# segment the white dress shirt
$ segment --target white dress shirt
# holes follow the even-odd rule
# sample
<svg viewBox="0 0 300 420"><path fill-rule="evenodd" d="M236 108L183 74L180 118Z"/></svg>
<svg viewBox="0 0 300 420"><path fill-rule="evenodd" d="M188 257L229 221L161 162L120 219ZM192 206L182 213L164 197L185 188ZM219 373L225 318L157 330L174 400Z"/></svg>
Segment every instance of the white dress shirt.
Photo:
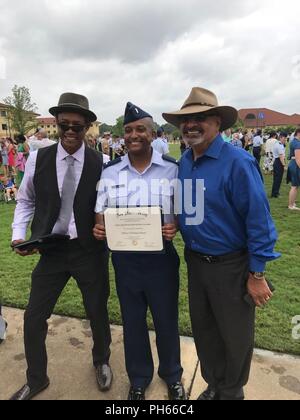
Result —
<svg viewBox="0 0 300 420"><path fill-rule="evenodd" d="M163 141L165 140L161 138L156 138L152 143L152 148L162 155L168 154L169 152L169 147L167 143L167 142Z"/></svg>
<svg viewBox="0 0 300 420"><path fill-rule="evenodd" d="M41 140L35 139L30 139L28 140L28 144L30 149L30 153L31 153L38 150L42 148L45 148L54 145L56 142L47 138L45 138Z"/></svg>
<svg viewBox="0 0 300 420"><path fill-rule="evenodd" d="M19 240L25 240L28 226L33 217L35 209L35 197L34 178L38 151L37 151L30 154L26 166L24 177L18 193L14 221L12 225L13 232L12 241ZM64 178L68 168L65 158L69 155L59 142L57 151L56 164L57 177L59 190L60 195L61 195ZM82 174L84 164L85 152L85 145L83 145L76 153L72 155L75 159L75 163L76 189L78 187ZM72 239L76 239L78 236L75 221L74 213L72 213L68 234ZM104 162L105 163L109 162L109 158L103 156Z"/></svg>

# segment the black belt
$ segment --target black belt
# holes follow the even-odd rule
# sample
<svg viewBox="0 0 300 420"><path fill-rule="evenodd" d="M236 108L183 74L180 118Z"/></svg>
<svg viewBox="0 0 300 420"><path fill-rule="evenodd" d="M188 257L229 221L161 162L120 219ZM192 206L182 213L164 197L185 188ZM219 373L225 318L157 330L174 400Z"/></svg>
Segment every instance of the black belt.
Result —
<svg viewBox="0 0 300 420"><path fill-rule="evenodd" d="M205 255L189 249L188 251L189 251L196 256L200 261L205 263L212 264L224 262L228 261L244 256L248 253L247 249L232 253L224 255L218 256Z"/></svg>

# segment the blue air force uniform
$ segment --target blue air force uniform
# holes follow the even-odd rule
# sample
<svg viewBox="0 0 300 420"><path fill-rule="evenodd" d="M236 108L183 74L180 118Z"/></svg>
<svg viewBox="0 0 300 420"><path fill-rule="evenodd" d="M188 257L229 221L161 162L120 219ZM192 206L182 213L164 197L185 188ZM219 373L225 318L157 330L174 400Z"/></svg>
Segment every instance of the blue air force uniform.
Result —
<svg viewBox="0 0 300 420"><path fill-rule="evenodd" d="M159 358L159 376L169 385L180 382L183 372L180 359L180 343L178 325L179 268L180 260L172 243L167 241L165 254L113 253L112 260L115 271L117 291L120 302L124 328L124 338L126 365L128 374L132 387L146 389L153 379L154 368L147 325L147 312L150 308L156 332ZM164 223L172 223L174 219L174 199L175 185L178 175L178 166L175 160L161 155L153 149L152 160L149 167L141 174L132 166L128 155L106 165L101 178L96 209L96 213L103 213L107 207L160 205L164 210ZM140 180L145 188L138 186Z"/></svg>

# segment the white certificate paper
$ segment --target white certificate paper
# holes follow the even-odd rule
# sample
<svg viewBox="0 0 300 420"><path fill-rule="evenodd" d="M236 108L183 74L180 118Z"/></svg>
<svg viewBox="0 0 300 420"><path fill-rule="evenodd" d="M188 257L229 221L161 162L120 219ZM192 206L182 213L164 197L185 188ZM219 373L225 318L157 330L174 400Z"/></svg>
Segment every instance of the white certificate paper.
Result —
<svg viewBox="0 0 300 420"><path fill-rule="evenodd" d="M162 252L164 249L164 244L162 232L162 212L160 207L130 207L126 208L108 208L104 214L107 240L109 249L114 252Z"/></svg>

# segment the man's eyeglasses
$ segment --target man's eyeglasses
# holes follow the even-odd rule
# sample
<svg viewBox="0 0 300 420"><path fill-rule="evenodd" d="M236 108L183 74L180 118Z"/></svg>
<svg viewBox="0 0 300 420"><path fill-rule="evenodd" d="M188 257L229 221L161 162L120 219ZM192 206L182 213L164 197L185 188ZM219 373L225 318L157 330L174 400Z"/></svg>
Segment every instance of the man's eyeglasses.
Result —
<svg viewBox="0 0 300 420"><path fill-rule="evenodd" d="M67 132L67 131L71 130L77 134L83 131L87 127L84 125L70 125L62 123L59 123L58 126L63 132Z"/></svg>
<svg viewBox="0 0 300 420"><path fill-rule="evenodd" d="M209 113L198 114L185 116L186 117L182 117L181 122L182 123L186 123L190 121L191 120L193 120L197 122L203 122L209 117L218 117L220 116L216 113L212 113L207 112Z"/></svg>

